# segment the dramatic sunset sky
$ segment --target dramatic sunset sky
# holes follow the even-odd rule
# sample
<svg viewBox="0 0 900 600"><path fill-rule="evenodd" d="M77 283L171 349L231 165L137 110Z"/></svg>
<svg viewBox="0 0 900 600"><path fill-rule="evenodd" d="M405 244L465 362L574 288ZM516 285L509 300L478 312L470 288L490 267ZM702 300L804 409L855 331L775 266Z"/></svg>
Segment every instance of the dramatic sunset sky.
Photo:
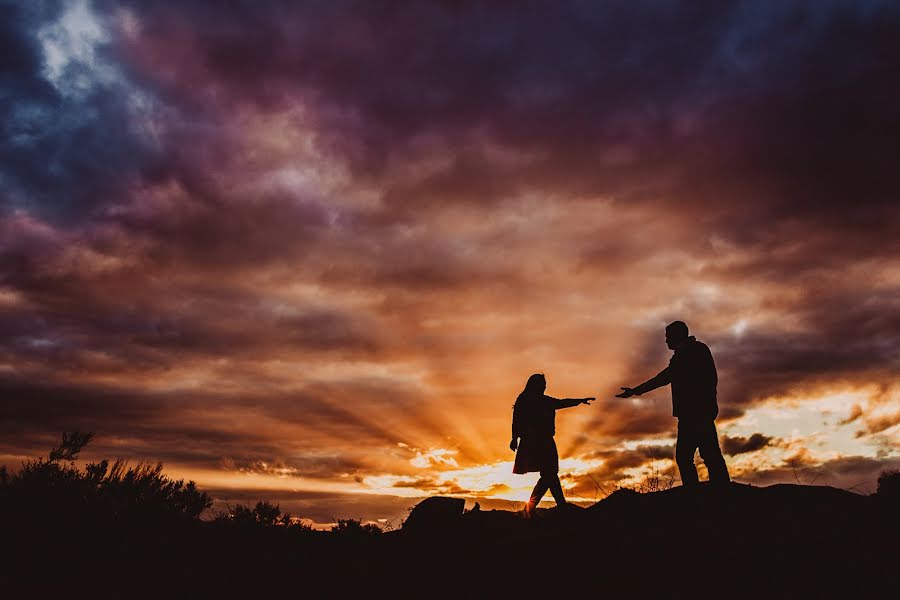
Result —
<svg viewBox="0 0 900 600"><path fill-rule="evenodd" d="M668 388L628 401L613 397L621 385L636 385L667 365L664 324L680 318L712 349L720 375L718 431L734 480L761 485L796 481L873 491L879 471L900 466L900 11L898 2L359 2L0 0L0 465L45 454L66 429L97 433L84 457L164 462L167 474L195 480L221 503L267 499L321 525L343 517L396 521L418 498L444 493L503 508L526 498L538 475L513 476L509 440L512 403L531 372L545 372L553 396L599 398L556 417L563 481L568 497L592 502L617 485L638 486L648 476L674 477L674 425Z"/></svg>

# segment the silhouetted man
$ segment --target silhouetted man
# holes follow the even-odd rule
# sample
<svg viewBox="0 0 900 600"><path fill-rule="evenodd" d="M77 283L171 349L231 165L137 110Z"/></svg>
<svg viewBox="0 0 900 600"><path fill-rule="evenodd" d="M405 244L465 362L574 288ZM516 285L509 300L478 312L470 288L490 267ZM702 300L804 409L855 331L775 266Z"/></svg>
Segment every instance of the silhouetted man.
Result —
<svg viewBox="0 0 900 600"><path fill-rule="evenodd" d="M726 465L720 449L714 421L718 413L716 393L717 374L712 355L708 347L689 334L687 325L681 321L675 321L666 327L666 345L674 352L668 367L652 378L634 388L623 387L618 397L625 398L642 394L671 383L673 415L678 418L678 425L675 458L684 486L691 486L699 483L694 457L697 448L708 470L710 481L714 483L726 483L730 480Z"/></svg>

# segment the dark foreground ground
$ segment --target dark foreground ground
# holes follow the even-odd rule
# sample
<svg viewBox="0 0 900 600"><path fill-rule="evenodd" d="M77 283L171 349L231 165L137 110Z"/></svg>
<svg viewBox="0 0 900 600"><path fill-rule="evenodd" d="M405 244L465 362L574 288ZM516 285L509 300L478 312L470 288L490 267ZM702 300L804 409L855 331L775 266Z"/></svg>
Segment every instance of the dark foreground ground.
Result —
<svg viewBox="0 0 900 600"><path fill-rule="evenodd" d="M724 488L675 489L642 495L622 489L588 509L543 510L531 521L509 511L462 511L461 505L431 501L436 514L413 511L402 530L377 535L354 529L341 533L177 520L116 521L107 515L45 514L41 522L5 511L2 521L4 545L2 589L5 597L191 598L374 597L539 597L549 593L561 597L771 597L776 598L897 597L900 589L900 524L896 499L880 495L866 496L827 487L788 485L761 487L732 484Z"/></svg>

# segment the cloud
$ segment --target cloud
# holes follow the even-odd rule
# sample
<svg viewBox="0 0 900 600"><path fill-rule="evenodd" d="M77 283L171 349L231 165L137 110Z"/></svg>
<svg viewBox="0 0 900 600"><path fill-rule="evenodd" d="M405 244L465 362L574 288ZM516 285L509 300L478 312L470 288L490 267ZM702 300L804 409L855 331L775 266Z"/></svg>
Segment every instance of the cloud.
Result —
<svg viewBox="0 0 900 600"><path fill-rule="evenodd" d="M107 54L108 43L101 17L90 10L85 2L64 4L53 2L5 4L5 55L10 64L2 83L2 95L6 97L0 117L4 135L0 148L0 158L3 164L3 207L22 208L53 218L78 219L93 213L95 209L116 202L134 181L138 181L164 160L164 149L159 146L147 124L156 108L152 96L122 77L115 58Z"/></svg>
<svg viewBox="0 0 900 600"><path fill-rule="evenodd" d="M722 441L722 449L725 454L733 456L746 453L754 452L763 448L771 442L773 438L759 433L755 433L748 437L735 437L723 436Z"/></svg>
<svg viewBox="0 0 900 600"><path fill-rule="evenodd" d="M562 474L563 479L567 476L572 479L573 485L567 490L571 494L586 498L593 498L607 495L618 486L639 483L645 476L668 477L674 475L674 445L640 445L633 449L622 450L617 448L597 450L588 453L584 458L594 464L597 460L601 461L601 466L590 468L586 473Z"/></svg>
<svg viewBox="0 0 900 600"><path fill-rule="evenodd" d="M142 53L143 74L169 94L176 90L216 111L247 103L266 111L298 101L314 115L321 146L336 150L359 174L390 182L385 199L401 213L434 202L491 202L527 187L579 193L614 194L642 200L671 194L715 217L727 205L726 225L765 223L799 216L834 223L843 215L855 215L843 228L886 227L877 217L889 209L890 190L897 185L884 159L896 150L884 133L898 126L883 73L890 68L898 11L886 2L869 7L706 7L683 11L638 3L612 10L575 4L540 7L451 8L442 3L354 11L352 16L338 8L307 5L289 10L212 11L200 3L186 3L180 11L146 3L133 6L143 33L122 42ZM750 227L732 237L751 239L772 229ZM847 195L858 197L867 211L848 212ZM417 158L440 166L415 170L408 167ZM651 171L655 176L637 191L632 183ZM735 211L734 197L759 201ZM801 106L805 119L794 118ZM687 44L682 31L693 32Z"/></svg>
<svg viewBox="0 0 900 600"><path fill-rule="evenodd" d="M396 488L411 488L422 491L422 495L470 495L474 493L462 487L456 482L452 480L439 480L432 477L424 477L415 479L397 481L391 485Z"/></svg>
<svg viewBox="0 0 900 600"><path fill-rule="evenodd" d="M457 468L459 465L453 455L457 454L457 451L444 449L433 449L426 451L415 449L416 456L410 459L410 464L416 467L423 468Z"/></svg>
<svg viewBox="0 0 900 600"><path fill-rule="evenodd" d="M851 423L859 419L863 414L863 410L859 404L854 404L849 415L846 418L839 421L839 425L846 425Z"/></svg>
<svg viewBox="0 0 900 600"><path fill-rule="evenodd" d="M869 417L865 418L865 429L858 431L856 435L859 437L883 432L891 428L900 423L900 411L891 414Z"/></svg>
<svg viewBox="0 0 900 600"><path fill-rule="evenodd" d="M747 471L739 474L739 481L758 485L767 485L786 482L805 485L826 485L846 489L851 489L864 493L874 493L878 475L883 471L896 468L900 462L895 458L881 459L859 456L845 456L830 460L802 465L785 464L774 468Z"/></svg>

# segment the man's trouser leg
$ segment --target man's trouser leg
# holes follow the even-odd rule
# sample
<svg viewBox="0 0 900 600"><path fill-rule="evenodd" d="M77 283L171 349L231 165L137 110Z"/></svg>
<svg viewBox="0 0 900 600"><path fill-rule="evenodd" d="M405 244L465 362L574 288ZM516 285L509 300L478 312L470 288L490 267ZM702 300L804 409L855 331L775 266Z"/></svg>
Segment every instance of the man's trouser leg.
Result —
<svg viewBox="0 0 900 600"><path fill-rule="evenodd" d="M677 432L677 436L675 456L676 461L682 481L683 486L694 486L698 484L699 480L694 460L695 453L698 446L696 432L696 427L688 424L679 420Z"/></svg>
<svg viewBox="0 0 900 600"><path fill-rule="evenodd" d="M713 421L703 425L698 441L700 455L706 465L709 475L709 481L712 483L728 483L730 479L725 461L720 448L717 432Z"/></svg>

